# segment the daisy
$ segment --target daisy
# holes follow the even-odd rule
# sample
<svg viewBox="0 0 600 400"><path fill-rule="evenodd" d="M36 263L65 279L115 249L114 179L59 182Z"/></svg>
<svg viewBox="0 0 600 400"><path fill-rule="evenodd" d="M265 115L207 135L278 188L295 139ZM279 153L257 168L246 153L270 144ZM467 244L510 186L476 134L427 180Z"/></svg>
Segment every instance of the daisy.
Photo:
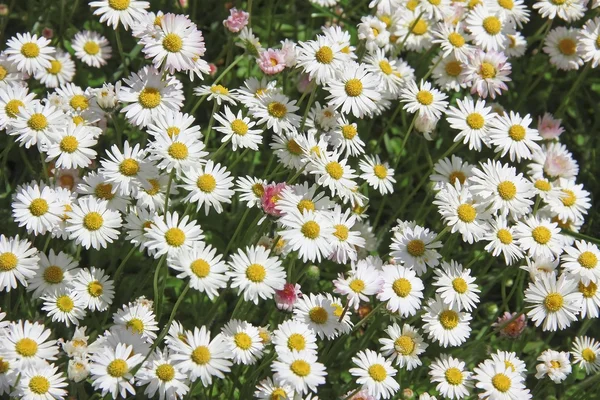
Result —
<svg viewBox="0 0 600 400"><path fill-rule="evenodd" d="M414 328L410 325L406 324L401 328L398 324L394 323L386 328L386 332L389 338L380 338L379 342L382 346L381 352L384 357L389 357L390 362L395 361L399 368L406 367L407 371L410 371L423 364L419 357L426 350L429 345L423 341L423 339L418 330Z"/></svg>
<svg viewBox="0 0 600 400"><path fill-rule="evenodd" d="M440 296L436 294L436 297L429 300L425 308L425 313L422 318L425 323L423 328L428 334L429 339L436 341L443 347L454 347L459 346L467 340L470 335L471 331L469 324L472 318L471 314L459 311L456 306L452 307L444 303Z"/></svg>
<svg viewBox="0 0 600 400"><path fill-rule="evenodd" d="M450 159L447 157L438 161L433 168L433 172L430 176L431 181L436 182L434 189L437 190L443 189L447 184L454 185L457 181L462 185L466 185L468 177L472 176L472 171L473 167L468 162L464 161L458 156L452 155Z"/></svg>
<svg viewBox="0 0 600 400"><path fill-rule="evenodd" d="M443 57L446 58L451 54L453 54L456 60L467 63L475 47L469 43L472 39L472 37L464 32L460 24L455 25L451 25L444 23L440 23L436 29L431 32L436 37L431 41L434 43L439 43L440 45Z"/></svg>
<svg viewBox="0 0 600 400"><path fill-rule="evenodd" d="M90 196L100 201L106 201L108 209L116 211L125 212L129 203L129 199L125 196L120 194L117 186L107 182L107 180L103 174L98 174L95 172L91 172L83 177L83 182L79 184L76 188L77 193Z"/></svg>
<svg viewBox="0 0 600 400"><path fill-rule="evenodd" d="M535 152L540 150L540 146L536 142L542 139L537 130L529 127L532 121L529 114L522 118L518 113L511 112L507 115L500 116L494 120L490 129L490 143L496 147L495 152L500 153L502 158L508 153L511 161L516 161L520 163L521 159L529 160Z"/></svg>
<svg viewBox="0 0 600 400"><path fill-rule="evenodd" d="M242 110L238 111L237 116L232 112L228 106L225 106L225 115L215 114L214 117L222 126L213 128L226 135L221 140L222 144L231 141L232 145L232 150L235 151L239 148L248 148L255 151L258 151L258 145L262 144L262 130L258 129L250 129L256 125L256 122L252 121L247 117L243 117Z"/></svg>
<svg viewBox="0 0 600 400"><path fill-rule="evenodd" d="M509 215L515 219L530 213L533 203L532 199L535 195L532 185L522 174L517 174L516 168L503 164L498 161L488 161L480 164L480 168L474 168L472 171L473 175L470 179L469 191L474 195L479 197L485 206L489 206L489 210L493 212L499 211L499 214L504 216Z"/></svg>
<svg viewBox="0 0 600 400"><path fill-rule="evenodd" d="M303 296L294 304L294 319L307 325L322 339L326 337L332 339L337 336L337 330L341 328L339 320L341 313L337 316L335 315L337 311L333 304L332 300L320 294L316 295L311 293Z"/></svg>
<svg viewBox="0 0 600 400"><path fill-rule="evenodd" d="M185 331L184 340L179 340L174 344L175 352L172 356L173 361L176 362L182 373L186 373L192 382L200 378L204 386L209 386L212 382L213 376L223 380L225 377L224 373L230 372L230 367L233 363L229 360L232 355L223 339L222 335L218 335L211 340L210 333L204 325L201 328L195 327L193 331Z"/></svg>
<svg viewBox="0 0 600 400"><path fill-rule="evenodd" d="M407 13L402 13L400 19L395 26L394 36L398 38L395 43L399 44L406 38L404 49L411 51L423 52L424 50L431 49L433 37L434 39L432 25L433 27L436 22L417 12L405 12Z"/></svg>
<svg viewBox="0 0 600 400"><path fill-rule="evenodd" d="M2 338L2 345L0 349L0 356L9 363L10 366L21 372L34 367L48 361L56 360L59 350L56 344L56 340L48 340L51 334L50 330L45 328L41 323L18 320L17 322L12 322L4 328L4 332Z"/></svg>
<svg viewBox="0 0 600 400"><path fill-rule="evenodd" d="M274 380L291 385L297 393L305 394L311 391L316 392L317 387L325 383L325 377L327 374L325 367L322 363L317 362L317 355L309 351L303 351L299 352L286 352L279 354L277 360L271 364L271 368L274 373Z"/></svg>
<svg viewBox="0 0 600 400"><path fill-rule="evenodd" d="M460 232L464 241L471 243L479 241L485 235L486 227L485 223L489 220L490 215L483 204L475 201L467 186L462 186L457 181L454 186L448 185L443 189L436 193L436 200L432 203L438 206L438 210L447 225L451 228L451 232Z"/></svg>
<svg viewBox="0 0 600 400"><path fill-rule="evenodd" d="M583 184L577 184L572 180L568 180L560 179L557 186L557 190L551 192L546 200L553 214L557 215L560 220L583 220L591 205L589 197L590 193L583 189Z"/></svg>
<svg viewBox="0 0 600 400"><path fill-rule="evenodd" d="M178 111L167 110L165 114L158 115L148 127L148 133L154 137L162 136L166 133L171 138L175 137L181 134L199 139L203 138L199 125L194 125L195 121L194 117L186 113L182 113Z"/></svg>
<svg viewBox="0 0 600 400"><path fill-rule="evenodd" d="M476 382L475 386L484 392L479 394L480 398L501 399L512 399L527 400L532 398L531 394L525 386L523 377L501 362L495 362L491 360L486 360L475 367L472 379Z"/></svg>
<svg viewBox="0 0 600 400"><path fill-rule="evenodd" d="M370 186L379 191L382 195L391 194L393 193L393 184L397 183L394 177L394 169L390 168L388 162L382 163L381 162L378 155L373 156L375 157L367 156L359 162L359 167L363 173L359 176L366 181Z"/></svg>
<svg viewBox="0 0 600 400"><path fill-rule="evenodd" d="M51 66L43 70L36 71L34 76L36 80L38 80L48 88L55 88L64 84L72 81L75 74L75 64L71 59L69 53L57 50L54 56L50 59Z"/></svg>
<svg viewBox="0 0 600 400"><path fill-rule="evenodd" d="M570 354L567 352L559 352L551 349L543 352L536 360L541 362L536 365L536 379L541 379L547 375L553 382L558 384L565 380L572 370L570 360L569 361Z"/></svg>
<svg viewBox="0 0 600 400"><path fill-rule="evenodd" d="M344 152L344 157L353 156L358 156L364 153L365 144L359 136L358 127L356 123L349 123L345 117L341 116L337 121L336 128L333 129L330 134L330 142L337 152Z"/></svg>
<svg viewBox="0 0 600 400"><path fill-rule="evenodd" d="M600 344L595 339L585 336L579 336L575 338L571 353L574 359L573 362L586 370L586 374L596 373L600 368Z"/></svg>
<svg viewBox="0 0 600 400"><path fill-rule="evenodd" d="M37 71L41 71L51 67L51 62L52 56L55 52L55 48L50 46L50 41L44 37L39 37L28 32L24 34L17 33L15 37L9 38L6 44L7 48L4 53L8 56L7 61L13 63L19 71L32 75Z"/></svg>
<svg viewBox="0 0 600 400"><path fill-rule="evenodd" d="M47 257L44 253L39 253L39 268L31 279L28 280L29 284L26 289L33 292L32 297L35 299L54 292L63 291L70 285L73 278L78 272L77 268L78 264L72 257L62 251L57 254L51 248Z"/></svg>
<svg viewBox="0 0 600 400"><path fill-rule="evenodd" d="M424 286L422 280L418 278L416 274L413 270L400 265L390 265L383 269L381 275L382 285L377 297L378 300L386 302L386 308L393 313L398 313L404 318L415 315L420 308L423 295Z"/></svg>
<svg viewBox="0 0 600 400"><path fill-rule="evenodd" d="M188 393L189 389L186 377L181 371L179 365L175 363L168 351L157 349L142 366L136 375L138 386L146 386L144 393L149 398L153 398L158 391L159 399L177 399L182 398Z"/></svg>
<svg viewBox="0 0 600 400"><path fill-rule="evenodd" d="M190 287L201 292L205 292L211 301L219 295L218 290L226 287L228 280L226 273L228 269L227 265L222 259L222 255L217 253L213 247L202 242L197 242L189 249L182 250L175 255L168 258L167 265L180 273L176 277L180 279L190 278Z"/></svg>
<svg viewBox="0 0 600 400"><path fill-rule="evenodd" d="M107 39L96 32L86 30L77 33L72 40L72 46L76 57L89 66L99 68L105 65L112 55L112 49Z"/></svg>
<svg viewBox="0 0 600 400"><path fill-rule="evenodd" d="M39 267L38 263L40 259L38 255L38 251L27 239L21 240L18 235L12 238L2 235L0 237L0 292L5 291L10 292L10 289L17 289L17 281L24 286L28 286L28 281L32 279L37 273Z"/></svg>
<svg viewBox="0 0 600 400"><path fill-rule="evenodd" d="M582 294L577 291L577 281L569 278L565 275L561 275L558 279L553 274L549 276L540 276L537 280L531 282L525 292L525 302L531 304L527 307L531 308L527 315L534 321L536 326L542 325L543 331L551 331L562 330L569 326L572 321L576 321L582 305Z"/></svg>
<svg viewBox="0 0 600 400"><path fill-rule="evenodd" d="M25 227L28 233L32 233L35 235L42 235L51 230L60 222L60 217L63 213L63 209L58 201L55 190L42 183L40 186L35 181L27 185L18 187L12 203L12 215L15 221L21 227Z"/></svg>
<svg viewBox="0 0 600 400"><path fill-rule="evenodd" d="M437 55L432 61L432 69L433 67L432 75L436 84L444 90L449 91L453 90L457 92L467 87L467 85L461 75L464 69L463 64L452 55L444 58L442 55Z"/></svg>
<svg viewBox="0 0 600 400"><path fill-rule="evenodd" d="M578 285L578 291L583 295L583 301L580 314L582 318L597 318L600 314L599 310L600 308L600 291L598 291L598 285L595 283L590 281L588 284L584 284L581 280Z"/></svg>
<svg viewBox="0 0 600 400"><path fill-rule="evenodd" d="M341 51L342 47L333 41L328 36L318 35L315 40L300 42L298 46L297 66L303 69L303 71L309 75L310 79L321 85L331 81L336 78L337 73L349 59L347 55Z"/></svg>
<svg viewBox="0 0 600 400"><path fill-rule="evenodd" d="M585 62L591 62L591 67L596 68L600 63L600 48L597 44L600 39L600 18L595 18L587 21L581 30L579 30L577 39L578 46L577 50Z"/></svg>
<svg viewBox="0 0 600 400"><path fill-rule="evenodd" d="M233 186L233 178L226 168L220 164L214 164L213 160L208 160L206 165L188 169L184 171L182 179L184 183L179 186L190 193L182 201L190 203L197 203L197 208L198 212L204 204L205 213L207 216L212 206L218 214L223 211L222 203L229 204L234 193Z"/></svg>
<svg viewBox="0 0 600 400"><path fill-rule="evenodd" d="M124 196L131 195L136 195L141 186L148 186L148 180L153 169L151 164L146 158L146 151L138 144L132 147L126 139L123 145L123 150L122 152L116 144L111 147L111 151L107 152L108 157L100 161L102 166L98 171L106 178L107 182L117 186L120 194Z"/></svg>
<svg viewBox="0 0 600 400"><path fill-rule="evenodd" d="M230 286L237 289L238 294L243 294L244 301L251 301L258 305L259 298L266 299L273 298L275 291L283 289L286 275L280 260L276 257L269 257L270 251L260 246L248 246L245 250L239 249L237 254L232 254L229 264L231 269L226 273L232 280Z"/></svg>
<svg viewBox="0 0 600 400"><path fill-rule="evenodd" d="M344 191L344 189L353 188L357 186L353 179L356 177L355 172L348 163L348 159L344 158L338 152L324 152L311 159L307 167L308 172L315 175L317 184L323 187L328 187L333 195Z"/></svg>
<svg viewBox="0 0 600 400"><path fill-rule="evenodd" d="M466 19L466 25L471 34L476 45L485 51L491 50L496 51L505 47L506 41L506 37L504 33L506 29L505 25L506 21L502 19L491 9L481 5L469 12Z"/></svg>
<svg viewBox="0 0 600 400"><path fill-rule="evenodd" d="M222 329L223 340L233 354L232 359L235 364L253 365L262 357L263 353L264 345L259 334L259 330L251 324L245 321L234 319L228 322Z"/></svg>
<svg viewBox="0 0 600 400"><path fill-rule="evenodd" d="M527 368L525 363L516 356L516 353L512 352L502 351L499 350L495 353L490 354L494 362L500 362L504 363L506 367L511 369L514 372L518 372L524 379L527 374Z"/></svg>
<svg viewBox="0 0 600 400"><path fill-rule="evenodd" d="M65 114L60 110L49 104L48 102L44 103L34 100L29 103L25 106L18 108L19 112L9 126L7 133L12 136L18 136L16 141L27 148L37 144L38 149L42 148L47 142L50 135L64 127L65 119Z"/></svg>
<svg viewBox="0 0 600 400"><path fill-rule="evenodd" d="M339 274L337 279L333 281L334 288L332 292L347 296L348 305L356 310L358 310L361 301L369 303L369 296L375 295L379 291L381 283L379 273L379 271L374 267L364 263L354 264L346 279L343 274Z"/></svg>
<svg viewBox="0 0 600 400"><path fill-rule="evenodd" d="M157 336L155 332L159 329L157 325L156 317L151 309L141 304L128 304L130 305L125 305L115 313L113 315L113 320L116 326L121 326L138 336L146 342L152 343Z"/></svg>
<svg viewBox="0 0 600 400"><path fill-rule="evenodd" d="M154 122L159 115L164 115L168 110L177 111L182 107L184 98L183 91L183 84L173 76L167 75L166 79L162 81L162 75L154 66L145 66L136 73L132 73L129 78L124 78L125 85L121 86L118 95L119 100L123 103L128 104L121 111L132 124L141 128L147 127L150 123Z"/></svg>
<svg viewBox="0 0 600 400"><path fill-rule="evenodd" d="M300 116L294 113L300 109L296 104L296 100L291 100L285 95L278 93L267 93L259 98L257 104L250 109L250 113L256 120L258 125L266 124L267 128L272 130L277 134L286 132L295 133L300 126L301 122Z"/></svg>
<svg viewBox="0 0 600 400"><path fill-rule="evenodd" d="M63 323L68 327L72 324L76 326L79 325L79 321L85 317L86 311L85 313L86 304L85 300L78 296L73 292L62 289L42 296L43 304L42 310L47 312L47 317L52 317L52 321Z"/></svg>
<svg viewBox="0 0 600 400"><path fill-rule="evenodd" d="M357 257L357 250L365 247L365 242L360 233L353 228L357 220L356 216L348 208L343 214L340 206L336 205L335 209L330 212L330 217L334 230L333 235L335 239L331 240L332 251L330 258L339 263L344 264L349 260L356 261Z"/></svg>
<svg viewBox="0 0 600 400"><path fill-rule="evenodd" d="M562 255L562 266L568 274L572 275L573 278L581 280L587 286L590 282L597 283L600 281L600 251L596 245L594 244L583 241L576 241L574 246L564 247L565 254Z"/></svg>
<svg viewBox="0 0 600 400"><path fill-rule="evenodd" d="M16 82L7 82L7 84L2 86L2 90L0 90L0 129L4 129L10 126L16 119L22 107L26 107L35 99L36 95L35 93L28 93L29 91L28 87Z"/></svg>
<svg viewBox="0 0 600 400"><path fill-rule="evenodd" d="M93 1L89 3L89 7L96 8L93 15L100 15L100 24L105 22L116 30L120 21L126 31L135 24L135 21L140 20L146 12L145 10L151 6L147 1L132 0L102 0L98 1ZM112 397L116 397L114 393Z"/></svg>
<svg viewBox="0 0 600 400"><path fill-rule="evenodd" d="M575 21L583 17L586 8L585 3L579 0L567 0L563 1L545 0L538 0L533 4L533 8L538 10L538 11L543 18L553 19L558 17L568 22Z"/></svg>
<svg viewBox="0 0 600 400"><path fill-rule="evenodd" d="M529 175L536 179L549 179L553 181L558 178L563 178L569 180L575 180L579 171L579 167L577 162L564 144L556 142L542 145L541 149L533 153L532 162L528 164Z"/></svg>
<svg viewBox="0 0 600 400"><path fill-rule="evenodd" d="M245 203L248 208L260 207L261 199L264 193L264 188L267 183L267 181L263 179L250 176L244 177L238 177L236 184L237 188L234 190L239 193L239 200Z"/></svg>
<svg viewBox="0 0 600 400"><path fill-rule="evenodd" d="M432 87L431 83L425 81L421 81L418 87L415 81L409 81L401 90L400 97L400 101L406 103L403 108L410 113L417 113L422 116L425 116L431 119L439 119L449 103L444 100L448 97L438 90Z"/></svg>
<svg viewBox="0 0 600 400"><path fill-rule="evenodd" d="M401 73L402 63L401 59L387 58L383 49L377 49L374 53L366 55L364 61L366 64L367 70L375 75L380 81L380 87L387 93L398 95L406 79Z"/></svg>
<svg viewBox="0 0 600 400"><path fill-rule="evenodd" d="M510 75L512 70L511 64L507 62L507 57L501 52L492 51L486 52L480 50L476 50L470 59L469 63L465 64L465 69L462 74L465 83L471 87L471 94L477 93L480 97L485 98L489 96L494 99L504 91L508 90L506 83L511 81Z"/></svg>
<svg viewBox="0 0 600 400"><path fill-rule="evenodd" d="M330 105L321 105L317 100L311 109L307 118L305 122L306 127L329 133L333 129L337 127L337 122L341 115Z"/></svg>
<svg viewBox="0 0 600 400"><path fill-rule="evenodd" d="M146 36L142 39L144 46L142 50L145 54L147 58L151 58L153 63L156 68L163 68L173 75L176 71L189 70L195 67L195 59L205 53L205 47L202 33L197 28L195 24L186 16L167 13L160 18L160 29L158 37Z"/></svg>
<svg viewBox="0 0 600 400"><path fill-rule="evenodd" d="M336 79L330 80L327 85L326 89L330 94L327 98L328 102L336 109L341 108L342 114L349 114L350 112L357 118L361 118L372 115L376 108L381 96L377 89L379 83L374 74L370 73L364 65L352 62L346 63Z"/></svg>
<svg viewBox="0 0 600 400"><path fill-rule="evenodd" d="M233 92L230 92L228 88L223 86L219 84L214 84L211 86L204 85L194 89L194 95L208 97L209 102L213 100L220 106L222 102L226 102L232 105L236 105L236 98Z"/></svg>
<svg viewBox="0 0 600 400"><path fill-rule="evenodd" d="M301 351L305 351L317 353L316 335L310 327L302 322L294 320L286 320L278 326L278 327L273 333L273 337L272 341L275 347L276 354L281 354L286 352Z"/></svg>
<svg viewBox="0 0 600 400"><path fill-rule="evenodd" d="M365 350L357 353L356 357L352 357L352 362L358 367L349 369L350 374L357 377L356 382L360 385L371 395L377 398L387 399L394 396L400 387L394 376L398 373L396 369L392 367L391 362L386 359L381 355L374 351L370 350Z"/></svg>
<svg viewBox="0 0 600 400"><path fill-rule="evenodd" d="M269 376L267 378L259 382L254 393L254 396L259 399L265 400L278 399L294 399L294 392L290 385L282 383L278 381L273 381Z"/></svg>
<svg viewBox="0 0 600 400"><path fill-rule="evenodd" d="M524 257L524 253L515 239L515 226L509 225L506 218L502 216L499 216L489 222L488 229L482 240L489 242L484 249L496 257L503 253L506 265L511 265L516 261L520 260Z"/></svg>
<svg viewBox="0 0 600 400"><path fill-rule="evenodd" d="M166 216L155 215L152 224L146 231L146 238L148 239L146 246L149 250L156 251L153 256L159 259L162 255L173 256L181 250L190 249L198 242L204 238L203 232L194 220L190 220L190 218L187 214L180 219L178 212L167 212Z"/></svg>
<svg viewBox="0 0 600 400"><path fill-rule="evenodd" d="M83 168L88 166L95 158L97 154L91 147L95 146L97 142L90 134L88 128L83 125L77 125L73 122L69 122L66 129L50 134L47 146L45 150L48 156L46 162L56 159L54 163L57 168Z"/></svg>
<svg viewBox="0 0 600 400"><path fill-rule="evenodd" d="M397 261L402 263L405 267L413 269L419 275L425 273L428 267L436 267L439 263L441 256L436 249L442 247L442 243L436 240L436 234L423 227L415 225L414 228L408 227L401 232L395 232L392 241L390 248L392 250L390 254Z"/></svg>
<svg viewBox="0 0 600 400"><path fill-rule="evenodd" d="M298 212L302 213L305 211L328 211L331 218L334 218L335 210L333 210L334 204L327 195L321 192L317 192L319 186L314 184L309 186L308 182L297 185L285 187L277 196L279 197L275 205L275 209L282 215L292 214ZM341 206L338 211L341 213Z"/></svg>
<svg viewBox="0 0 600 400"><path fill-rule="evenodd" d="M286 229L280 232L281 237L285 240L293 251L298 251L299 256L304 262L311 261L321 261L321 259L329 256L333 250L330 244L334 239L335 228L331 225L331 220L321 213L310 210L306 210L301 213L299 212L290 213L283 217L280 221Z"/></svg>
<svg viewBox="0 0 600 400"><path fill-rule="evenodd" d="M79 270L81 271L73 278L71 285L74 292L86 302L86 307L92 311L105 311L112 304L112 300L114 296L114 281L110 280L108 276L100 269L93 267Z"/></svg>
<svg viewBox="0 0 600 400"><path fill-rule="evenodd" d="M135 198L137 207L147 209L153 212L157 210L164 210L165 202L167 195L167 188L169 179L169 175L162 173L157 173L154 177L147 180L149 184L147 188L143 188L139 190ZM169 197L179 194L175 185L171 185L169 189Z"/></svg>
<svg viewBox="0 0 600 400"><path fill-rule="evenodd" d="M563 241L558 224L547 219L534 216L530 216L516 223L514 236L521 248L528 253L530 257L546 257L552 259L560 256L563 250L562 245Z"/></svg>
<svg viewBox="0 0 600 400"><path fill-rule="evenodd" d="M390 37L390 33L386 28L386 23L374 16L363 16L360 23L358 25L358 40L365 40L366 48L369 52L373 53L379 48L385 47L389 45Z"/></svg>
<svg viewBox="0 0 600 400"><path fill-rule="evenodd" d="M204 143L195 135L185 133L169 136L168 133L161 132L150 143L148 148L150 160L158 162L157 167L170 173L174 168L178 176L184 168L192 170L200 164L205 163L204 158L210 153L203 151L205 147Z"/></svg>
<svg viewBox="0 0 600 400"><path fill-rule="evenodd" d="M521 268L529 273L531 280L536 280L539 276L544 275L548 277L552 275L556 275L560 258L538 257L531 258L529 257L524 257L527 264L526 266L521 266Z"/></svg>
<svg viewBox="0 0 600 400"><path fill-rule="evenodd" d="M134 378L131 373L132 369L143 361L144 355L134 353L132 346L121 343L114 348L110 347L104 347L100 352L95 352L91 358L90 369L92 384L95 390L100 389L103 397L110 392L115 400L119 395L124 398L127 397L128 392L135 396L135 390L133 386Z"/></svg>
<svg viewBox="0 0 600 400"><path fill-rule="evenodd" d="M106 201L96 199L90 196L79 199L77 203L72 205L72 210L66 213L68 217L66 231L70 234L70 239L75 240L76 244L80 244L87 249L91 247L97 250L107 247L107 243L112 243L119 235L118 229L122 224L122 219L120 213L116 211L109 210Z"/></svg>
<svg viewBox="0 0 600 400"><path fill-rule="evenodd" d="M515 58L522 57L525 53L527 49L527 42L524 36L520 32L516 32L513 34L507 34L508 41L508 45L504 50L504 54L509 58L513 57Z"/></svg>
<svg viewBox="0 0 600 400"><path fill-rule="evenodd" d="M10 396L15 396L20 399L34 400L41 399L64 399L68 394L67 390L63 389L68 386L62 373L58 372L58 367L53 364L44 365L42 364L31 369L26 369L21 372L21 376L17 386Z"/></svg>
<svg viewBox="0 0 600 400"><path fill-rule="evenodd" d="M273 141L270 145L270 147L280 163L289 168L299 170L306 165L305 155L303 149L299 144L303 137L302 135L295 132L283 132L280 134L273 135Z"/></svg>
<svg viewBox="0 0 600 400"><path fill-rule="evenodd" d="M550 63L560 70L577 70L584 62L578 49L578 36L579 30L573 28L557 27L548 33L545 39L544 44L543 51L550 56Z"/></svg>
<svg viewBox="0 0 600 400"><path fill-rule="evenodd" d="M482 144L489 146L489 131L497 115L496 113L492 112L492 107L486 107L486 101L479 99L475 103L471 98L467 97L462 100L458 99L456 100L458 108L450 106L446 112L446 116L451 128L460 131L455 137L453 141L458 142L462 139L464 144L468 144L470 150L482 151Z"/></svg>
<svg viewBox="0 0 600 400"><path fill-rule="evenodd" d="M441 269L434 270L436 277L433 286L439 287L436 291L440 296L443 301L451 307L456 305L459 310L465 310L470 312L476 308L480 300L478 294L480 291L475 283L475 278L470 275L471 269L463 269L462 265L452 260L450 263L442 262Z"/></svg>
<svg viewBox="0 0 600 400"><path fill-rule="evenodd" d="M465 362L446 354L442 354L429 366L430 370L429 373L431 377L431 381L437 383L436 390L442 394L445 398L454 399L461 399L469 395L469 389L473 386L471 382L472 373L467 370Z"/></svg>
<svg viewBox="0 0 600 400"><path fill-rule="evenodd" d="M17 65L8 59L9 57L3 50L0 54L0 83L18 83L26 79L27 74L18 70Z"/></svg>

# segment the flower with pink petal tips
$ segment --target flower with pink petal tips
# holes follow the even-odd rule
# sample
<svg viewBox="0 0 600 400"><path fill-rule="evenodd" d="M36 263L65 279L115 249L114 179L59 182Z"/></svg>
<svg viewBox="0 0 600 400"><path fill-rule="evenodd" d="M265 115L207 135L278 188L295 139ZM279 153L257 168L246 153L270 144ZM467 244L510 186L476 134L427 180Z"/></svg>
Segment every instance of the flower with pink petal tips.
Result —
<svg viewBox="0 0 600 400"><path fill-rule="evenodd" d="M506 312L501 316L499 317L496 323L492 324L493 327L502 327L499 332L502 336L509 337L514 339L519 337L526 327L526 317L523 313L516 318L517 313Z"/></svg>
<svg viewBox="0 0 600 400"><path fill-rule="evenodd" d="M247 26L249 21L249 13L245 12L246 11L236 9L235 7L230 10L230 15L227 19L223 21L223 25L232 33L236 33L240 32L243 28Z"/></svg>
<svg viewBox="0 0 600 400"><path fill-rule="evenodd" d="M291 312L295 303L302 295L301 288L299 284L285 283L283 290L275 290L275 300L277 308L281 310Z"/></svg>
<svg viewBox="0 0 600 400"><path fill-rule="evenodd" d="M284 70L286 66L285 59L285 54L281 50L277 50L269 48L269 49L262 52L259 57L258 62L259 66L264 73L268 75L273 75L278 73Z"/></svg>
<svg viewBox="0 0 600 400"><path fill-rule="evenodd" d="M264 192L261 198L261 203L264 213L275 216L281 216L281 214L275 207L276 204L280 197L279 194L288 186L284 183L273 183L264 186Z"/></svg>
<svg viewBox="0 0 600 400"><path fill-rule="evenodd" d="M376 400L377 398L368 394L369 393L365 390L361 390L357 392L351 391L349 392L345 395L341 397L342 399L355 400Z"/></svg>
<svg viewBox="0 0 600 400"><path fill-rule="evenodd" d="M564 128L561 125L562 119L555 119L551 113L546 112L542 117L538 117L538 130L543 139L550 140L556 139L564 132Z"/></svg>

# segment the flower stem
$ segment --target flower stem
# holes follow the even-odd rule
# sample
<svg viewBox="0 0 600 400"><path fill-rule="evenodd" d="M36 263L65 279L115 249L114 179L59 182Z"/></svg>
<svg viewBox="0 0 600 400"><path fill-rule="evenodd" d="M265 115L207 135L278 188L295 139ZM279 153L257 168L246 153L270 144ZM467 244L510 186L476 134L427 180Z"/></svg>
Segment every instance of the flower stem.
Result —
<svg viewBox="0 0 600 400"><path fill-rule="evenodd" d="M205 145L209 144L208 143L213 124L214 124L214 116L218 111L218 110L220 106L215 100L211 114L206 134L204 140ZM226 142L222 145L224 145L228 142Z"/></svg>
<svg viewBox="0 0 600 400"><path fill-rule="evenodd" d="M172 182L173 181L176 170L177 169L173 168L170 173L169 178L167 185L165 197L165 202L164 211L163 211L165 222L166 220L169 203L169 198Z"/></svg>

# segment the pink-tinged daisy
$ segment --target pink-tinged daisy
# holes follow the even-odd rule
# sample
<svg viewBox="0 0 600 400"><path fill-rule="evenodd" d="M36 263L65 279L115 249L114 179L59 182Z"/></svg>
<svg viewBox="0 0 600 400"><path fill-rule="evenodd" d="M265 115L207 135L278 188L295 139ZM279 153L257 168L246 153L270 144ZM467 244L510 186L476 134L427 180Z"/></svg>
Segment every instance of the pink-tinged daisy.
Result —
<svg viewBox="0 0 600 400"><path fill-rule="evenodd" d="M479 50L473 54L462 73L463 78L465 83L471 87L471 94L476 93L483 98L490 96L493 100L504 91L508 90L506 83L511 81L510 75L512 70L511 64L507 62L507 58L503 53L492 51L486 52Z"/></svg>

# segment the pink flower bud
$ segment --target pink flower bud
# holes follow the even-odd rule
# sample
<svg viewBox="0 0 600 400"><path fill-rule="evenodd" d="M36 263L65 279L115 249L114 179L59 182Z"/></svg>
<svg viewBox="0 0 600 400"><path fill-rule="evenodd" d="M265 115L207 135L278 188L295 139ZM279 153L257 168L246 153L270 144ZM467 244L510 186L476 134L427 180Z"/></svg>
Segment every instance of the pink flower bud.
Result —
<svg viewBox="0 0 600 400"><path fill-rule="evenodd" d="M278 73L284 70L286 66L284 54L279 50L275 50L270 48L267 50L262 52L259 57L258 62L259 66L264 73L268 75L273 75Z"/></svg>
<svg viewBox="0 0 600 400"><path fill-rule="evenodd" d="M286 283L283 289L275 291L275 299L277 308L284 311L292 311L293 307L295 303L302 294L300 285L296 284Z"/></svg>
<svg viewBox="0 0 600 400"><path fill-rule="evenodd" d="M249 19L249 13L242 10L237 10L235 7L230 10L230 15L227 19L223 21L223 25L232 33L237 33L241 31L244 27L248 25Z"/></svg>

